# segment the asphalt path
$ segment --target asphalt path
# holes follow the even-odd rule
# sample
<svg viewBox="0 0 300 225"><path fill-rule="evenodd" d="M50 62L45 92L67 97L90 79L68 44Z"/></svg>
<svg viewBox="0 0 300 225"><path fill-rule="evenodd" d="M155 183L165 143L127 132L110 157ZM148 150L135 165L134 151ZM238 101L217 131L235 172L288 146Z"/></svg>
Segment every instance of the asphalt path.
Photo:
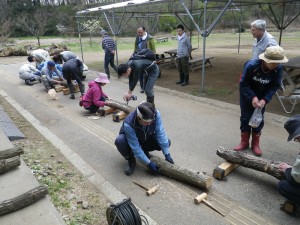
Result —
<svg viewBox="0 0 300 225"><path fill-rule="evenodd" d="M78 105L79 94L76 95L76 100L72 100L66 95L59 93L59 100L51 100L41 83L33 86L26 86L18 76L19 67L25 62L26 58L19 57L6 63L0 60L0 84L1 94L11 101L13 106L19 106L20 112L31 115L30 120L38 126L48 130L43 134L54 143L59 143L70 150L64 153L70 156L71 161L74 155L88 165L88 169L84 167L79 168L86 177L91 175L87 172L92 170L104 180L107 188L111 188L128 197L147 215L160 225L223 224L299 224L300 219L290 216L278 209L284 200L277 192L276 187L278 180L266 174L242 167L238 167L228 176L226 181L213 180L213 186L208 192L208 200L227 216L221 216L203 204L195 205L193 199L204 191L162 176L154 176L148 173L146 168L139 163L134 174L129 177L124 175L125 161L118 152L114 145L114 140L118 133L122 123L113 122L110 115L95 120L89 117L88 113ZM155 101L157 108L161 112L165 129L172 142L170 151L175 163L195 171L206 172L211 175L213 170L224 161L215 154L219 146L231 148L239 142L239 110L238 106L204 98L196 97L166 89L156 87ZM287 142L287 134L283 127L286 117L266 113L265 124L261 138L261 146L264 158L293 164L298 152L298 144ZM112 77L111 83L104 87L104 91L113 99L122 102L122 97L128 87L127 80ZM136 181L149 187L159 184L159 191L150 197L146 196L145 191L131 182ZM129 102L130 106L136 106L145 99L144 95L139 93L137 89L138 100ZM95 78L96 74L91 71L87 80ZM162 152L154 152L155 155L163 157ZM100 184L99 189L104 187ZM106 193L107 189L102 191Z"/></svg>

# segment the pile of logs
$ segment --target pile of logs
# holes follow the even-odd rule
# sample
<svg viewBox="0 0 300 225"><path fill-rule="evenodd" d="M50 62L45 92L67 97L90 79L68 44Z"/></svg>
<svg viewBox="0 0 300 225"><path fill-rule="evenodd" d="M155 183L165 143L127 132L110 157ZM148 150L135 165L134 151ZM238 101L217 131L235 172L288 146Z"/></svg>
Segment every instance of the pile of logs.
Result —
<svg viewBox="0 0 300 225"><path fill-rule="evenodd" d="M5 44L1 47L0 48L0 57L19 56L29 56L32 51L36 49L38 49L38 47L34 47L30 45L22 46L17 46L13 44ZM44 48L45 50L49 52L50 56L52 56L56 54L58 54L63 51L69 50L66 45L57 45L53 43L49 46Z"/></svg>
<svg viewBox="0 0 300 225"><path fill-rule="evenodd" d="M14 198L13 198L6 200L0 202L0 216L6 214L16 211L30 205L45 196L48 192L48 191L47 187L43 185L39 185L39 186L32 189ZM21 165L20 155L24 153L22 148L14 146L13 148L1 151L0 152L0 174L4 174L12 169Z"/></svg>
<svg viewBox="0 0 300 225"><path fill-rule="evenodd" d="M2 174L20 165L21 163L20 159L20 155L23 154L23 149L19 147L13 147L13 148L6 150L0 151L0 174Z"/></svg>

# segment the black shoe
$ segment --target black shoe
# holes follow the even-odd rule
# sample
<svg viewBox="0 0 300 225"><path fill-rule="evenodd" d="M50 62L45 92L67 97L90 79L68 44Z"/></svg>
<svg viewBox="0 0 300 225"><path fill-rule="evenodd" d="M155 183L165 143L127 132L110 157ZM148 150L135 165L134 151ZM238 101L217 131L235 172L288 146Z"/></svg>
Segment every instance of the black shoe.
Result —
<svg viewBox="0 0 300 225"><path fill-rule="evenodd" d="M125 174L128 176L132 175L134 172L136 165L136 161L135 157L131 157L133 158L128 159L128 166L126 166L125 170Z"/></svg>
<svg viewBox="0 0 300 225"><path fill-rule="evenodd" d="M140 93L144 93L145 92L143 88L142 90L141 88Z"/></svg>
<svg viewBox="0 0 300 225"><path fill-rule="evenodd" d="M32 86L33 85L30 80L25 80L25 84L29 86Z"/></svg>
<svg viewBox="0 0 300 225"><path fill-rule="evenodd" d="M184 86L189 85L189 82L185 82L181 83L181 86Z"/></svg>
<svg viewBox="0 0 300 225"><path fill-rule="evenodd" d="M70 97L70 99L75 99L75 95L73 93Z"/></svg>
<svg viewBox="0 0 300 225"><path fill-rule="evenodd" d="M176 84L180 84L184 83L184 81L177 81Z"/></svg>

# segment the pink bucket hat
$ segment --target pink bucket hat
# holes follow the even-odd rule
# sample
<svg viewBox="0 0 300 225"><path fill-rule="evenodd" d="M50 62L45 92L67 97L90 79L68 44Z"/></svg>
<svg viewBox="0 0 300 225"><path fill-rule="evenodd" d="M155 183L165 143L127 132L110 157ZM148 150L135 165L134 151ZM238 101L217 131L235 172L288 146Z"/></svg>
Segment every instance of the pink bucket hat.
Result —
<svg viewBox="0 0 300 225"><path fill-rule="evenodd" d="M96 77L95 82L100 83L110 83L109 79L108 81L108 76L104 73L99 73L97 79Z"/></svg>

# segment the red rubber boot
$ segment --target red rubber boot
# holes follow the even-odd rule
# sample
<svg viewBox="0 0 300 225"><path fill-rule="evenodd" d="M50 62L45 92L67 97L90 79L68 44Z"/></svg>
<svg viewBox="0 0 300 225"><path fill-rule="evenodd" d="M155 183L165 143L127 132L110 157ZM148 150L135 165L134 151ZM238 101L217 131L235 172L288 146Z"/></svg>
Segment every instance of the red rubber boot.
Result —
<svg viewBox="0 0 300 225"><path fill-rule="evenodd" d="M234 147L235 152L236 151L240 151L248 148L249 146L249 144L250 132L242 132L241 135L241 140L240 144Z"/></svg>
<svg viewBox="0 0 300 225"><path fill-rule="evenodd" d="M262 152L259 145L259 141L261 134L262 133L252 133L252 141L251 146L253 153L257 156L261 156L262 154Z"/></svg>

